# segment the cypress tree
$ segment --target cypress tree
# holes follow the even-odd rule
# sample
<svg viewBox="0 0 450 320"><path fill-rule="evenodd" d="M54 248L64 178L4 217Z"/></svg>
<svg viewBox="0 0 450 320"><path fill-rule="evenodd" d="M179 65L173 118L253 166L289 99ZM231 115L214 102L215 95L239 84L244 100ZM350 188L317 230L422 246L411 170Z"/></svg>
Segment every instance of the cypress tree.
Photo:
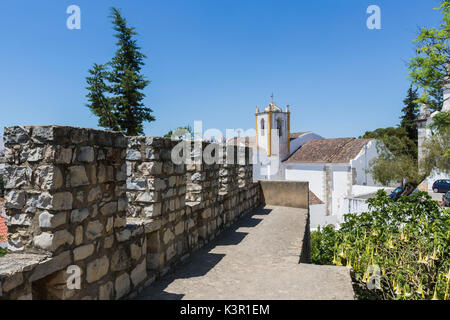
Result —
<svg viewBox="0 0 450 320"><path fill-rule="evenodd" d="M146 57L140 50L140 48L133 36L137 35L135 28L128 27L126 20L117 8L111 8L112 13L111 17L116 33L114 36L118 39L116 43L118 48L112 60L104 65L95 64L89 72L91 76L86 78L89 85L87 97L89 101L88 106L94 114L99 117L99 126L115 130L121 131L130 136L143 135L143 121L154 121L155 119L150 108L145 106L142 102L145 95L142 91L150 82L140 73Z"/></svg>
<svg viewBox="0 0 450 320"><path fill-rule="evenodd" d="M402 110L402 116L400 117L401 121L400 126L405 129L409 137L417 146L418 142L418 137L417 124L416 120L418 115L418 106L416 102L418 98L417 90L411 86L408 90L407 97L403 100L404 106Z"/></svg>

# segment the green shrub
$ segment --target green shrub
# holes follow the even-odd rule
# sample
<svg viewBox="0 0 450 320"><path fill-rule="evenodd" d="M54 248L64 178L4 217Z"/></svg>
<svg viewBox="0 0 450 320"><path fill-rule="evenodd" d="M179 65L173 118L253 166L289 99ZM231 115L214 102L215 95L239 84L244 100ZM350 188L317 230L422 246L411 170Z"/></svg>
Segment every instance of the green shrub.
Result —
<svg viewBox="0 0 450 320"><path fill-rule="evenodd" d="M7 254L7 248L0 248L0 257L2 257Z"/></svg>
<svg viewBox="0 0 450 320"><path fill-rule="evenodd" d="M346 214L340 230L333 232L326 228L313 233L311 237L311 251L314 262L324 264L330 263L340 266L344 265L352 269L352 276L355 283L357 298L366 299L448 299L450 272L449 246L450 240L450 210L441 208L426 192L420 192L410 197L403 197L395 202L390 199L385 192L380 190L375 197L368 200L371 211L360 214ZM371 284L376 284L379 278L378 284L375 289ZM330 248L333 252L330 256Z"/></svg>
<svg viewBox="0 0 450 320"><path fill-rule="evenodd" d="M326 226L323 230L319 227L317 231L311 233L311 239L310 237L311 247L311 259L312 263L316 264L327 265L332 265L332 263L334 252L334 247L336 240L336 231L330 226Z"/></svg>

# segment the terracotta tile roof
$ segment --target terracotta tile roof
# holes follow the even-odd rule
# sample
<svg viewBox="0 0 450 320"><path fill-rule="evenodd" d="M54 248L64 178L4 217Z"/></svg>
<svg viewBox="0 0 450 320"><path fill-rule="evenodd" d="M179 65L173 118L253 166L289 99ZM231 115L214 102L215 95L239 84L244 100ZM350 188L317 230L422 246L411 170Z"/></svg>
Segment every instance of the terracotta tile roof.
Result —
<svg viewBox="0 0 450 320"><path fill-rule="evenodd" d="M286 163L346 163L355 158L359 154L362 149L371 139L343 138L336 138L334 139L317 139L309 140L293 153L289 158L284 161Z"/></svg>
<svg viewBox="0 0 450 320"><path fill-rule="evenodd" d="M307 132L297 132L295 133L291 133L290 136L290 140L292 140L298 138L298 137L303 135L304 134L309 133Z"/></svg>
<svg viewBox="0 0 450 320"><path fill-rule="evenodd" d="M4 219L3 216L0 215L0 243L5 242L7 242L8 230Z"/></svg>
<svg viewBox="0 0 450 320"><path fill-rule="evenodd" d="M324 204L323 200L322 202L310 189L309 194L309 205Z"/></svg>

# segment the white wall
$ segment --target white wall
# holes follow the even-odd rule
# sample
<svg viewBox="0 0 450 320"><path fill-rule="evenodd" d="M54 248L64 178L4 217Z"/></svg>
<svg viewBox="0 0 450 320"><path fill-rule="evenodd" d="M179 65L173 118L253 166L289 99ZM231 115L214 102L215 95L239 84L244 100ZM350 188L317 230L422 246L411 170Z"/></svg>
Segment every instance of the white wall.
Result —
<svg viewBox="0 0 450 320"><path fill-rule="evenodd" d="M274 140L278 139L279 153L277 153L276 148L272 148L273 155L279 155L281 161L287 158L289 154L288 155L288 150L287 146L289 142L287 135L288 114L283 112L274 112L272 115L272 129L277 129L277 120L280 119L282 127L281 128L281 134L282 135L278 136L278 130L272 133L272 140L273 138L272 146L274 146L275 142Z"/></svg>
<svg viewBox="0 0 450 320"><path fill-rule="evenodd" d="M340 211L340 205L341 207L340 199L349 195L349 188L351 184L349 170L349 166L341 165L332 165L332 175L333 179L332 186L332 200L331 215L338 215Z"/></svg>
<svg viewBox="0 0 450 320"><path fill-rule="evenodd" d="M267 113L261 113L256 116L257 120L257 125L258 125L257 129L258 135L257 139L259 147L264 149L267 153L268 147L268 129L269 125L268 122L268 117ZM262 135L263 132L261 128L261 119L264 119L264 135Z"/></svg>
<svg viewBox="0 0 450 320"><path fill-rule="evenodd" d="M344 215L348 213L358 213L358 214L369 211L368 204L366 199L352 198L341 198L341 209L338 215L337 214L337 219L338 223L342 223L344 220Z"/></svg>
<svg viewBox="0 0 450 320"><path fill-rule="evenodd" d="M321 200L325 202L324 185L323 186L324 177L325 171L324 173L323 165L319 164L297 164L294 163L290 164L283 164L285 180L301 181L305 181L309 182L309 187L312 192Z"/></svg>
<svg viewBox="0 0 450 320"><path fill-rule="evenodd" d="M351 166L356 169L356 185L363 185L374 186L378 185L373 179L371 174L365 171L370 168L370 161L378 156L376 145L376 140L372 140L367 144L367 148L363 148L359 154L351 162Z"/></svg>
<svg viewBox="0 0 450 320"><path fill-rule="evenodd" d="M394 188L375 186L374 186L354 185L352 187L352 197L356 197L362 195L364 195L372 193L376 193L378 190L383 189L389 194L393 189Z"/></svg>
<svg viewBox="0 0 450 320"><path fill-rule="evenodd" d="M310 208L310 230L313 231L317 230L318 226L322 228L326 226L330 225L334 226L335 229L337 229L339 225L337 221L336 216L326 216L326 211L325 204L318 204L314 205L310 205L309 210Z"/></svg>

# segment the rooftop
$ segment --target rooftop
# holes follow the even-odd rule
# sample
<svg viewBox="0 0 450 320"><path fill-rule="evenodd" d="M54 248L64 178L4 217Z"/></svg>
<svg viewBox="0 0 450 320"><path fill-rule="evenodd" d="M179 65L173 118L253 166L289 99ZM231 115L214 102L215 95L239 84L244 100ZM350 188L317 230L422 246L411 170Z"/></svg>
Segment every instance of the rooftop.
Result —
<svg viewBox="0 0 450 320"><path fill-rule="evenodd" d="M307 142L295 151L289 158L284 161L286 163L345 163L349 162L353 159L360 153L362 149L371 139L343 138L337 138L333 139L314 139Z"/></svg>

